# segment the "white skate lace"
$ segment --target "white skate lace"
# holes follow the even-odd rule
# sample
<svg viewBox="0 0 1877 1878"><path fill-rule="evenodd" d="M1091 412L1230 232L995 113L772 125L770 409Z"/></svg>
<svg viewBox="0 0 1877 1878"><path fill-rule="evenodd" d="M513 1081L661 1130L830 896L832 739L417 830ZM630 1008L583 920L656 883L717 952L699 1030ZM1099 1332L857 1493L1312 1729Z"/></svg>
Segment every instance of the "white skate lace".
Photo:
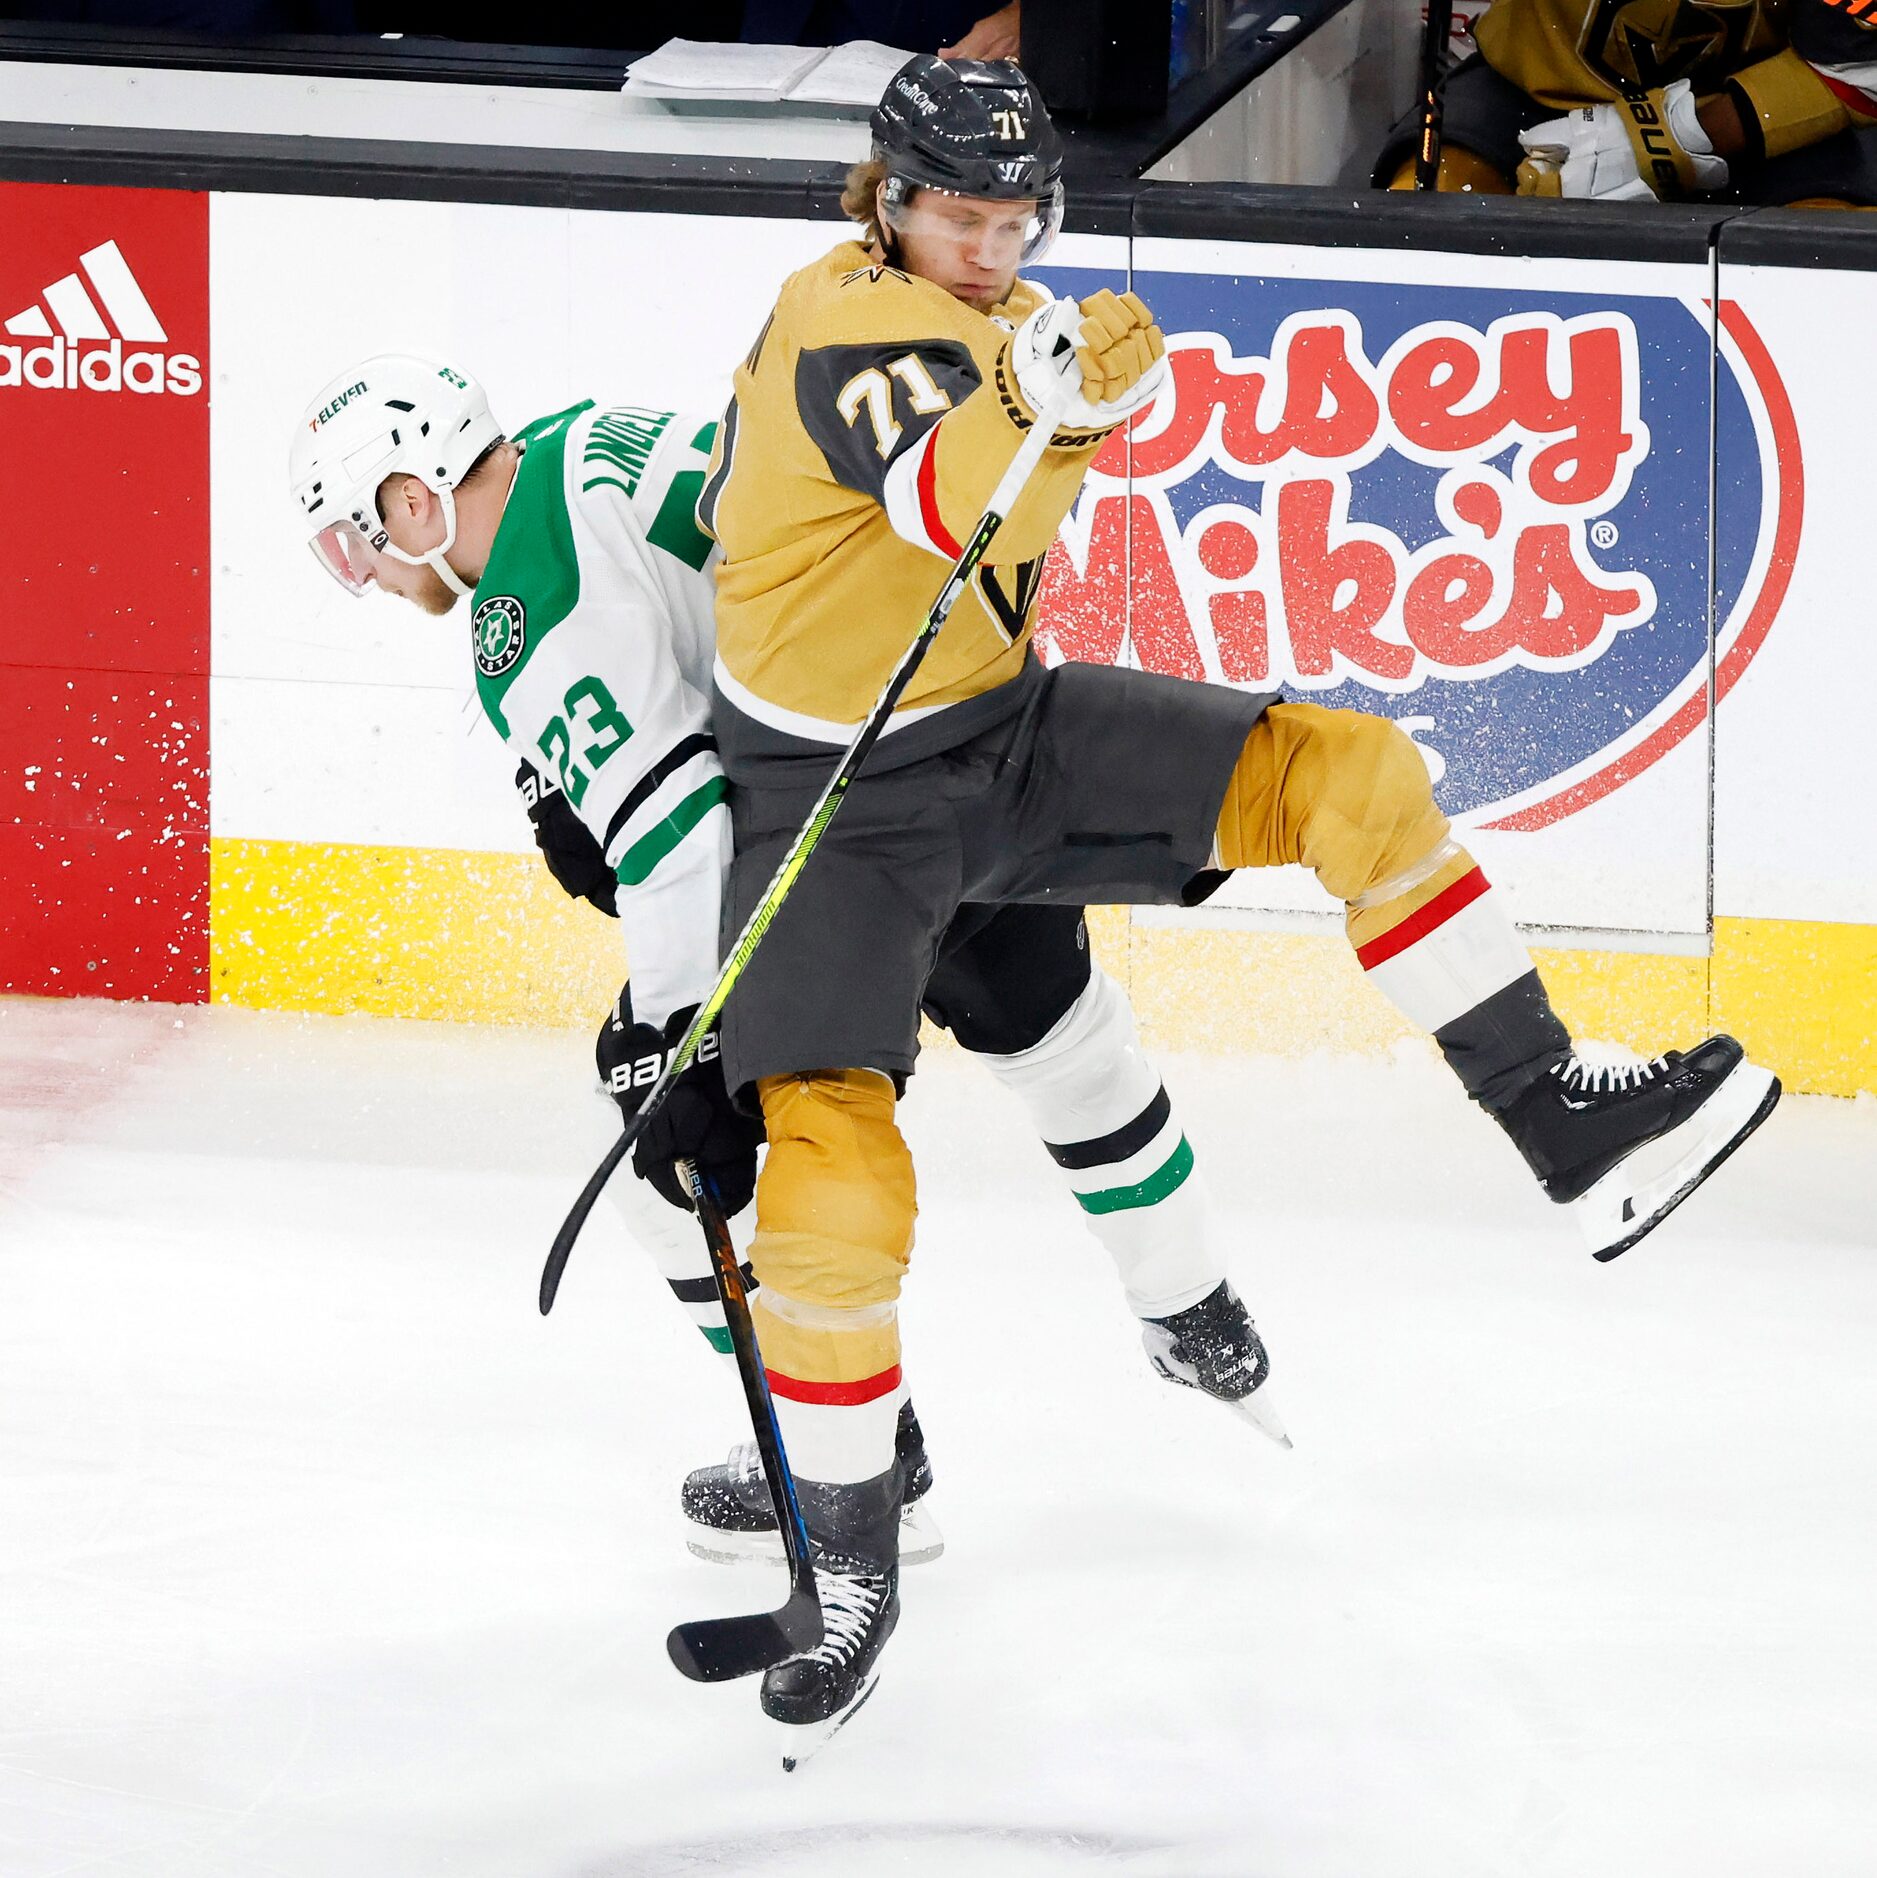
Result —
<svg viewBox="0 0 1877 1878"><path fill-rule="evenodd" d="M1664 1056L1637 1063L1586 1063L1573 1056L1553 1070L1567 1089L1592 1094L1621 1093L1655 1078L1668 1067Z"/></svg>
<svg viewBox="0 0 1877 1878"><path fill-rule="evenodd" d="M753 1441L734 1444L728 1456L727 1463L732 1481L751 1483L762 1475L762 1468L759 1448Z"/></svg>
<svg viewBox="0 0 1877 1878"><path fill-rule="evenodd" d="M883 1601L883 1580L843 1574L817 1574L817 1586L822 1606L824 1626L824 1640L805 1656L835 1666L854 1654L863 1642L868 1625Z"/></svg>

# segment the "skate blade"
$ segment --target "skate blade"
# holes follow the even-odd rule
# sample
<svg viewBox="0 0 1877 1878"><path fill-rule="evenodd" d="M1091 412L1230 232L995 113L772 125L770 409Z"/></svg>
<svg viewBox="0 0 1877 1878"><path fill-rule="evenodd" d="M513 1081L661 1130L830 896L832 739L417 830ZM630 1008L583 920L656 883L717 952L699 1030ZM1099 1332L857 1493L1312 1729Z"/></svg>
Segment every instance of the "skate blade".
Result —
<svg viewBox="0 0 1877 1878"><path fill-rule="evenodd" d="M920 1564L936 1560L945 1551L945 1541L930 1512L929 1496L902 1507L899 1535L899 1563L903 1566Z"/></svg>
<svg viewBox="0 0 1877 1878"><path fill-rule="evenodd" d="M784 1563L785 1557L779 1534L772 1529L765 1532L728 1532L686 1521L686 1549L699 1559L718 1564Z"/></svg>
<svg viewBox="0 0 1877 1878"><path fill-rule="evenodd" d="M1779 1101L1782 1085L1770 1071L1743 1059L1702 1107L1671 1132L1617 1165L1572 1205L1595 1259L1607 1263L1637 1243L1704 1182L1763 1122Z"/></svg>
<svg viewBox="0 0 1877 1878"><path fill-rule="evenodd" d="M836 1715L823 1721L809 1724L776 1723L783 1735L782 1767L785 1772L792 1772L804 1765L824 1748L870 1698L878 1683L878 1672L874 1671L853 1700Z"/></svg>
<svg viewBox="0 0 1877 1878"><path fill-rule="evenodd" d="M686 1548L697 1558L716 1564L787 1563L779 1532L774 1529L744 1532L727 1531L686 1521ZM946 1548L943 1536L928 1508L927 1498L902 1507L899 1562L902 1567L930 1562L941 1556Z"/></svg>
<svg viewBox="0 0 1877 1878"><path fill-rule="evenodd" d="M1294 1445L1270 1395L1267 1383L1239 1401L1226 1404L1233 1412L1285 1449L1291 1449Z"/></svg>

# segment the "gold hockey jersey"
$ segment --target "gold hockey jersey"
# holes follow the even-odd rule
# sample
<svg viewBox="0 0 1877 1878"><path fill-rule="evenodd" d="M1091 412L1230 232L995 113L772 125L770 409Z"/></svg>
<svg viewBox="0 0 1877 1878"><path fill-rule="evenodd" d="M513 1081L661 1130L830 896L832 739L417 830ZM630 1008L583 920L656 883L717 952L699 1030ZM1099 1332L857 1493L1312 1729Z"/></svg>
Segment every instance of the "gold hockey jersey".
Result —
<svg viewBox="0 0 1877 1878"><path fill-rule="evenodd" d="M1486 62L1538 102L1562 111L1614 99L1626 91L1659 89L1686 78L1701 99L1726 89L1735 93L1743 121L1771 158L1811 144L1844 128L1877 121L1877 0L1495 0L1475 26L1475 39Z"/></svg>
<svg viewBox="0 0 1877 1878"><path fill-rule="evenodd" d="M985 315L933 284L881 263L851 240L790 278L736 380L699 505L699 520L724 550L717 583L717 690L731 710L790 737L840 745L864 717L909 643L1029 426L1030 414L1008 375L1009 334L1046 296L1020 280L1007 304ZM1023 670L1043 560L1104 434L1077 433L1051 445L908 688L892 722L897 730L1003 685Z"/></svg>

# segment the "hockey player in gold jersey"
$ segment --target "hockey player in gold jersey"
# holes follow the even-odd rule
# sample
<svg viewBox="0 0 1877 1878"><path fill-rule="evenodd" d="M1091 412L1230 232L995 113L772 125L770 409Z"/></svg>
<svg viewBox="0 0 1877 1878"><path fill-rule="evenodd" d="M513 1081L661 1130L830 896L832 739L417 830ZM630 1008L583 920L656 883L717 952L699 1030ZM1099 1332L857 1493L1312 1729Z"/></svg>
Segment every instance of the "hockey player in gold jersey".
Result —
<svg viewBox="0 0 1877 1878"><path fill-rule="evenodd" d="M1634 1245L1766 1115L1779 1087L1726 1037L1616 1073L1580 1062L1507 915L1437 808L1420 752L1390 720L1104 666L1042 667L1029 646L1040 563L1102 438L1153 400L1165 375L1163 338L1134 294L1055 302L1017 276L1061 219L1060 149L1042 106L1016 66L917 59L897 74L873 119L875 161L854 171L845 203L863 233L792 277L741 369L699 509L722 548L713 713L737 834L724 929L739 932L1039 412L1065 412L1036 472L741 976L721 1020L727 1082L761 1101L770 1147L757 1191L755 1324L817 1557L828 1636L764 1677L765 1711L795 1730L835 1726L865 1698L898 1613L893 1399L899 1375L898 1295L914 1237L915 1175L894 1107L916 1057L918 1002L938 938L961 902L1178 902L1202 896L1220 868L1304 863L1347 910L1348 935L1369 978L1436 1039L1467 1092L1502 1124L1552 1198L1575 1207L1600 1258ZM1150 1328L1166 1361L1210 1395L1243 1405L1257 1390L1243 1306L1226 1286ZM1124 1168L1143 1190L1181 1179L1191 1151L1148 1128ZM986 1300L985 1387L1022 1350Z"/></svg>
<svg viewBox="0 0 1877 1878"><path fill-rule="evenodd" d="M1446 80L1439 186L1443 190L1620 200L1711 198L1765 205L1877 206L1877 143L1863 133L1877 121L1877 11L1849 0L1494 0L1474 29L1478 51ZM1377 182L1396 188L1413 188L1419 113L1397 126L1377 163Z"/></svg>

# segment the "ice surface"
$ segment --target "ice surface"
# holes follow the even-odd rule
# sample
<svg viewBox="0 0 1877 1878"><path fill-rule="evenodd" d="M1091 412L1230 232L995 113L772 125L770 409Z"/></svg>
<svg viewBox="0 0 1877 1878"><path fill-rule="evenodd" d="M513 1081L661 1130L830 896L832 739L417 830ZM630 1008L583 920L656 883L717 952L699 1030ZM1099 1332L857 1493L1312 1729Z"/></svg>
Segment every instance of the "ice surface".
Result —
<svg viewBox="0 0 1877 1878"><path fill-rule="evenodd" d="M1432 1063L1167 1061L1168 1079L1239 1244L1236 1272L1269 1340L1294 1453L1149 1375L1102 1256L1010 1102L961 1058L930 1058L907 1107L924 1202L905 1329L950 1551L913 1575L874 1703L811 1768L785 1778L749 1686L693 1687L663 1657L670 1622L776 1601L780 1575L695 1562L676 1532L677 1477L742 1434L734 1386L602 1208L545 1323L532 1302L545 1242L608 1134L584 1035L12 1000L0 1008L0 1862L5 1877L618 1878L639 1874L1420 1878L1870 1873L1877 1865L1877 1364L1877 1104L1790 1099L1740 1158L1645 1247L1599 1268Z"/></svg>

